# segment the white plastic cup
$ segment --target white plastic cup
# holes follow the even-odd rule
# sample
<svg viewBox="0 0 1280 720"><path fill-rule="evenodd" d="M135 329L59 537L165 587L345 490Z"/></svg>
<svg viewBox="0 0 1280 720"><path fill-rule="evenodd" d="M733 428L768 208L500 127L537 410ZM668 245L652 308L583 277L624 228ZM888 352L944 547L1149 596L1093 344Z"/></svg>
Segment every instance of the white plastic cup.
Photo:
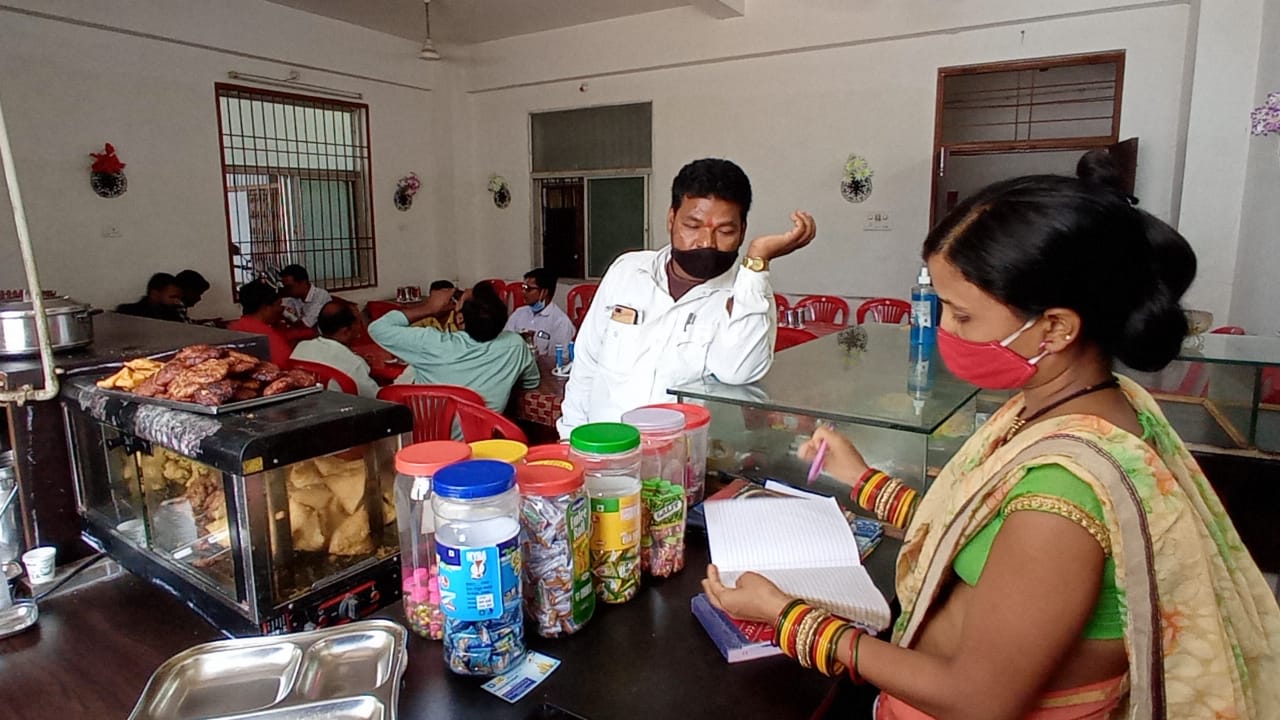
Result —
<svg viewBox="0 0 1280 720"><path fill-rule="evenodd" d="M22 561L25 567L29 581L34 585L40 585L50 582L54 579L55 569L56 548L45 546L32 549L23 554Z"/></svg>

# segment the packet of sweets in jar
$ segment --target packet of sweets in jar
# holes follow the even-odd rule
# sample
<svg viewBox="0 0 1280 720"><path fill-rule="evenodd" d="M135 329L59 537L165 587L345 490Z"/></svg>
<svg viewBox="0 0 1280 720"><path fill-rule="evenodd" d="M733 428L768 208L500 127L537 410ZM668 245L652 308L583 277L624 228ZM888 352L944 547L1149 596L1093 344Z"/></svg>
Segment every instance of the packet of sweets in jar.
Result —
<svg viewBox="0 0 1280 720"><path fill-rule="evenodd" d="M648 480L642 487L643 529L641 543L641 563L643 571L655 577L669 577L684 568L686 511L684 491L681 486L662 480Z"/></svg>

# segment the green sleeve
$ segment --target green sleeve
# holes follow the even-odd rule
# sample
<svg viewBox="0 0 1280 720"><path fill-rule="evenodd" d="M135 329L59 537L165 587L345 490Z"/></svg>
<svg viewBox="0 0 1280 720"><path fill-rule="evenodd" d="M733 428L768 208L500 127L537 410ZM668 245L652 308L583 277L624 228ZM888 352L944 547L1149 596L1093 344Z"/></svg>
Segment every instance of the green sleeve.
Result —
<svg viewBox="0 0 1280 720"><path fill-rule="evenodd" d="M1051 495L1069 501L1078 506L1100 522L1104 522L1103 508L1101 503L1091 486L1061 465L1057 464L1047 464L1031 468L1009 493L1005 500L1006 505L1012 500L1024 495L1035 494Z"/></svg>

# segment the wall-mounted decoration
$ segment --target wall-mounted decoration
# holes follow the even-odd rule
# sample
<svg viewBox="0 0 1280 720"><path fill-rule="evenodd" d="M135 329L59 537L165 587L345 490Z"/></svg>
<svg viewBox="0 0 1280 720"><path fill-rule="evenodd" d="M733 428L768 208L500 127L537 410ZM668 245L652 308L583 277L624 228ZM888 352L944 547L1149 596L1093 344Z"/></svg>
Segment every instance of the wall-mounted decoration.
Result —
<svg viewBox="0 0 1280 720"><path fill-rule="evenodd" d="M856 154L850 154L846 161L840 187L841 193L845 200L852 203L859 203L864 201L871 195L872 189L871 179L874 173L866 159Z"/></svg>
<svg viewBox="0 0 1280 720"><path fill-rule="evenodd" d="M411 172L397 182L397 187L393 197L393 202L396 209L401 211L405 211L409 210L412 204L414 195L419 191L421 184L419 179L416 173Z"/></svg>
<svg viewBox="0 0 1280 720"><path fill-rule="evenodd" d="M506 179L499 175L494 174L490 176L487 188L492 194L495 206L499 208L505 208L509 206L511 199L510 189Z"/></svg>
<svg viewBox="0 0 1280 720"><path fill-rule="evenodd" d="M1251 130L1252 134L1261 136L1275 134L1280 134L1280 92L1272 92L1268 96L1265 104L1253 110L1251 117Z"/></svg>
<svg viewBox="0 0 1280 720"><path fill-rule="evenodd" d="M91 169L90 184L96 194L104 198L115 198L127 191L127 180L122 170L126 165L116 156L114 146L106 142L103 153L89 153L94 159Z"/></svg>

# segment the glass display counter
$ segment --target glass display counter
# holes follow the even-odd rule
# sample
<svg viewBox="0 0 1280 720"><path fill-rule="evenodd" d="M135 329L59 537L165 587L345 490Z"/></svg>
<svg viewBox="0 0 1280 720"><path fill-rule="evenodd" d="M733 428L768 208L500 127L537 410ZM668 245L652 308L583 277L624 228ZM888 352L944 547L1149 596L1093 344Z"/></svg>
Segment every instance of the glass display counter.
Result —
<svg viewBox="0 0 1280 720"><path fill-rule="evenodd" d="M752 473L804 486L808 467L794 455L797 447L811 434L818 422L828 422L852 440L870 464L900 478L919 490L926 490L932 478L974 431L976 417L995 408L978 395L977 388L950 375L932 345L919 352L911 347L906 327L873 324L860 326L866 334L854 341L845 333L824 337L777 353L770 373L756 384L732 387L710 379L669 389L682 401L706 405L712 413L709 469ZM841 498L844 494L831 478L821 477L814 488Z"/></svg>
<svg viewBox="0 0 1280 720"><path fill-rule="evenodd" d="M1174 366L1161 375L1177 375L1176 383L1160 383L1153 375L1123 370L1148 388L1159 388L1154 394L1176 430L1185 441L1200 448L1221 448L1235 450L1257 450L1273 453L1280 452L1280 366L1280 337L1206 334L1187 341Z"/></svg>

